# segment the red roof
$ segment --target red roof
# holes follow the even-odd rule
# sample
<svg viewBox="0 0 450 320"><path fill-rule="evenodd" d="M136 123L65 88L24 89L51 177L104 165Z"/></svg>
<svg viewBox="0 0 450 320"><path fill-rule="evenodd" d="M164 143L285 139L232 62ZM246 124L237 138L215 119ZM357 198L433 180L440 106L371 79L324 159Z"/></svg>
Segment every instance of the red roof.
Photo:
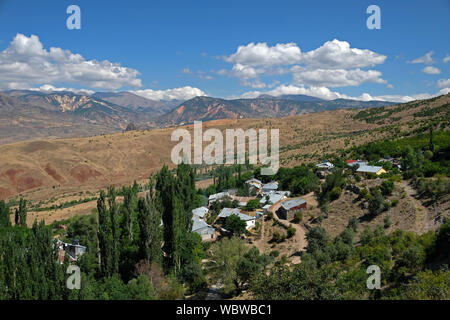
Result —
<svg viewBox="0 0 450 320"><path fill-rule="evenodd" d="M358 161L356 160L346 160L346 163L349 164L356 162Z"/></svg>

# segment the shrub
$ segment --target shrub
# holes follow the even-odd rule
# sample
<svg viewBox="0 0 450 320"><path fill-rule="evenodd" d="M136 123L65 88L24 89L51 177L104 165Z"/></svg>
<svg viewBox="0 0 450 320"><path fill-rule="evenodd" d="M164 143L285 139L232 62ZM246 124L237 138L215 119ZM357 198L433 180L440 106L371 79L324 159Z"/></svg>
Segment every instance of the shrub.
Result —
<svg viewBox="0 0 450 320"><path fill-rule="evenodd" d="M290 238L294 236L296 232L296 229L292 227L289 227L287 230L287 238Z"/></svg>

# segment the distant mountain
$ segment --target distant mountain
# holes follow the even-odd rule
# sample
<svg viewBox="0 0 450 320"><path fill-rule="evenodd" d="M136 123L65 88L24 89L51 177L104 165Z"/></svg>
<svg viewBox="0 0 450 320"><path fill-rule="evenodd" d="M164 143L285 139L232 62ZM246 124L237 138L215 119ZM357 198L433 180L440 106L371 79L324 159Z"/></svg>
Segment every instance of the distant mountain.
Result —
<svg viewBox="0 0 450 320"><path fill-rule="evenodd" d="M291 100L302 102L321 101L326 101L326 100L319 98L311 96L299 94L295 95L291 94L292 95L282 95L277 97L278 99L282 99Z"/></svg>
<svg viewBox="0 0 450 320"><path fill-rule="evenodd" d="M125 130L130 123L134 123L140 128L150 128L155 126L152 120L152 116L137 112L129 108L117 105L104 100L92 97L86 94L75 94L71 92L55 92L47 93L23 90L15 90L0 94L0 144L8 143L32 138L65 137L78 137L116 132Z"/></svg>
<svg viewBox="0 0 450 320"><path fill-rule="evenodd" d="M377 101L362 101L338 99L329 101L303 95L288 95L277 97L273 97L269 95L263 95L253 99L241 99L229 100L207 97L196 97L184 102L170 112L155 119L159 125L166 126L190 123L196 120L209 121L207 120L224 119L259 118L269 118L289 116L300 114L332 110L343 108L360 108L375 107L395 104L391 102Z"/></svg>
<svg viewBox="0 0 450 320"><path fill-rule="evenodd" d="M130 109L86 94L76 94L72 92L54 92L46 93L35 91L29 91L24 90L20 91L7 91L8 95L36 107L43 108L47 110L58 112L67 113L80 117L88 121L95 121L99 123L104 123L124 129L130 121L135 121L140 118L137 113Z"/></svg>
<svg viewBox="0 0 450 320"><path fill-rule="evenodd" d="M375 107L392 104L388 102L374 101L367 102L341 99L329 101L303 95L288 95L277 97L263 95L254 99L240 99L230 100L201 96L181 103L176 101L153 101L128 92L111 93L105 92L99 92L92 95L85 93L61 92L45 92L26 90L12 90L1 94L0 105L0 144L8 143L32 138L65 137L78 137L123 131L131 127L138 129L147 129L191 123L196 120L206 121L220 119L265 118L274 118L344 108L358 108Z"/></svg>
<svg viewBox="0 0 450 320"><path fill-rule="evenodd" d="M170 111L175 107L182 103L184 101L179 100L163 101L159 101L148 99L130 92L120 92L116 93L108 92L97 92L92 95L92 97L100 99L125 107L129 108L135 111L146 113L149 117L156 117L166 113Z"/></svg>

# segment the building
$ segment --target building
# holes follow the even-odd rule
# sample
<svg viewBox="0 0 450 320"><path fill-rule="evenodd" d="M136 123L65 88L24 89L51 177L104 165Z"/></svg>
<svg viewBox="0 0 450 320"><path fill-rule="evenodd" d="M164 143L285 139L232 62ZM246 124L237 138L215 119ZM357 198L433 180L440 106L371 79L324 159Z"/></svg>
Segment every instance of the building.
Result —
<svg viewBox="0 0 450 320"><path fill-rule="evenodd" d="M264 214L267 214L268 213L271 206L271 205L268 204L262 207Z"/></svg>
<svg viewBox="0 0 450 320"><path fill-rule="evenodd" d="M330 170L334 168L334 165L330 162L326 160L321 163L317 164L316 163L316 167L322 170Z"/></svg>
<svg viewBox="0 0 450 320"><path fill-rule="evenodd" d="M276 191L278 188L278 182L274 181L271 182L263 185L261 190L262 194L268 194L268 193Z"/></svg>
<svg viewBox="0 0 450 320"><path fill-rule="evenodd" d="M203 206L192 210L192 214L200 218L204 218L204 216L208 213L209 209L206 207Z"/></svg>
<svg viewBox="0 0 450 320"><path fill-rule="evenodd" d="M247 230L255 227L256 223L256 217L251 216L241 213L241 210L237 208L223 208L220 213L218 217L219 219L223 219L224 220L228 217L232 215L236 215L237 216L242 220L246 222L246 228Z"/></svg>
<svg viewBox="0 0 450 320"><path fill-rule="evenodd" d="M254 188L258 191L260 191L262 187L263 183L259 180L253 177L251 179L246 181L245 183L249 185L249 186Z"/></svg>
<svg viewBox="0 0 450 320"><path fill-rule="evenodd" d="M290 192L288 191L272 191L263 196L260 201L261 204L264 204L268 202L272 204L275 204L282 200L286 199L290 194Z"/></svg>
<svg viewBox="0 0 450 320"><path fill-rule="evenodd" d="M347 160L347 165L352 167L356 165L361 166L367 165L367 162L360 160Z"/></svg>
<svg viewBox="0 0 450 320"><path fill-rule="evenodd" d="M74 239L73 243L72 244L66 243L60 240L57 240L58 250L58 258L60 263L63 264L64 262L66 253L68 254L69 260L70 262L77 261L78 257L79 257L85 253L87 248L84 246L80 245L78 239Z"/></svg>
<svg viewBox="0 0 450 320"><path fill-rule="evenodd" d="M386 171L382 166L376 166L362 165L355 171L360 174L370 173L378 175L380 175L387 172Z"/></svg>
<svg viewBox="0 0 450 320"><path fill-rule="evenodd" d="M306 208L306 204L307 204L305 200L301 198L298 198L294 199L283 202L279 208L276 213L280 219L283 219L288 220L293 218L295 213L301 209Z"/></svg>
<svg viewBox="0 0 450 320"><path fill-rule="evenodd" d="M193 222L192 228L192 232L194 232L200 235L203 241L210 241L215 239L216 237L216 233L214 228L209 225L203 220L194 214L192 218Z"/></svg>
<svg viewBox="0 0 450 320"><path fill-rule="evenodd" d="M214 202L223 198L228 197L231 195L227 192L221 192L219 193L213 194L209 196L208 201L208 205L209 205Z"/></svg>

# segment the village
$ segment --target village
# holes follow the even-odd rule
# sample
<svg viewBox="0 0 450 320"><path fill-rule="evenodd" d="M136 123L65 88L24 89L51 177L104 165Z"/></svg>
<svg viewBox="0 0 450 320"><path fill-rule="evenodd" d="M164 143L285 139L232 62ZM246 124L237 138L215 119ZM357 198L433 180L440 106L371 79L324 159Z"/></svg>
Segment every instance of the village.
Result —
<svg viewBox="0 0 450 320"><path fill-rule="evenodd" d="M257 244L264 241L262 228L265 221L274 219L278 225L287 230L290 238L299 230L298 238L300 252L306 247L305 233L299 225L293 227L292 222L296 220L296 215L306 208L309 203L311 208L318 206L313 194L293 198L290 191L279 190L279 181L272 181L265 183L253 177L245 182L251 195L246 197L237 195L237 189L230 189L210 195L205 201L205 205L192 210L192 232L198 233L204 242L212 242L224 237L236 235L246 240L248 244ZM66 243L57 239L57 244L59 251L59 260L62 265L67 255L70 262L76 262L79 256L86 252L86 247L80 244L78 239L73 239L73 243ZM368 161L348 159L344 170L350 170L356 168L355 172L360 176L368 175L377 176L388 172L381 166L368 165ZM326 159L316 165L316 175L322 180L335 169L335 165ZM227 222L231 216L239 218L245 225L245 232L237 232L227 229ZM397 159L385 158L384 160L389 162L400 170L401 167ZM264 239L270 243L278 236L270 232L271 239ZM261 243L260 248L265 248Z"/></svg>

